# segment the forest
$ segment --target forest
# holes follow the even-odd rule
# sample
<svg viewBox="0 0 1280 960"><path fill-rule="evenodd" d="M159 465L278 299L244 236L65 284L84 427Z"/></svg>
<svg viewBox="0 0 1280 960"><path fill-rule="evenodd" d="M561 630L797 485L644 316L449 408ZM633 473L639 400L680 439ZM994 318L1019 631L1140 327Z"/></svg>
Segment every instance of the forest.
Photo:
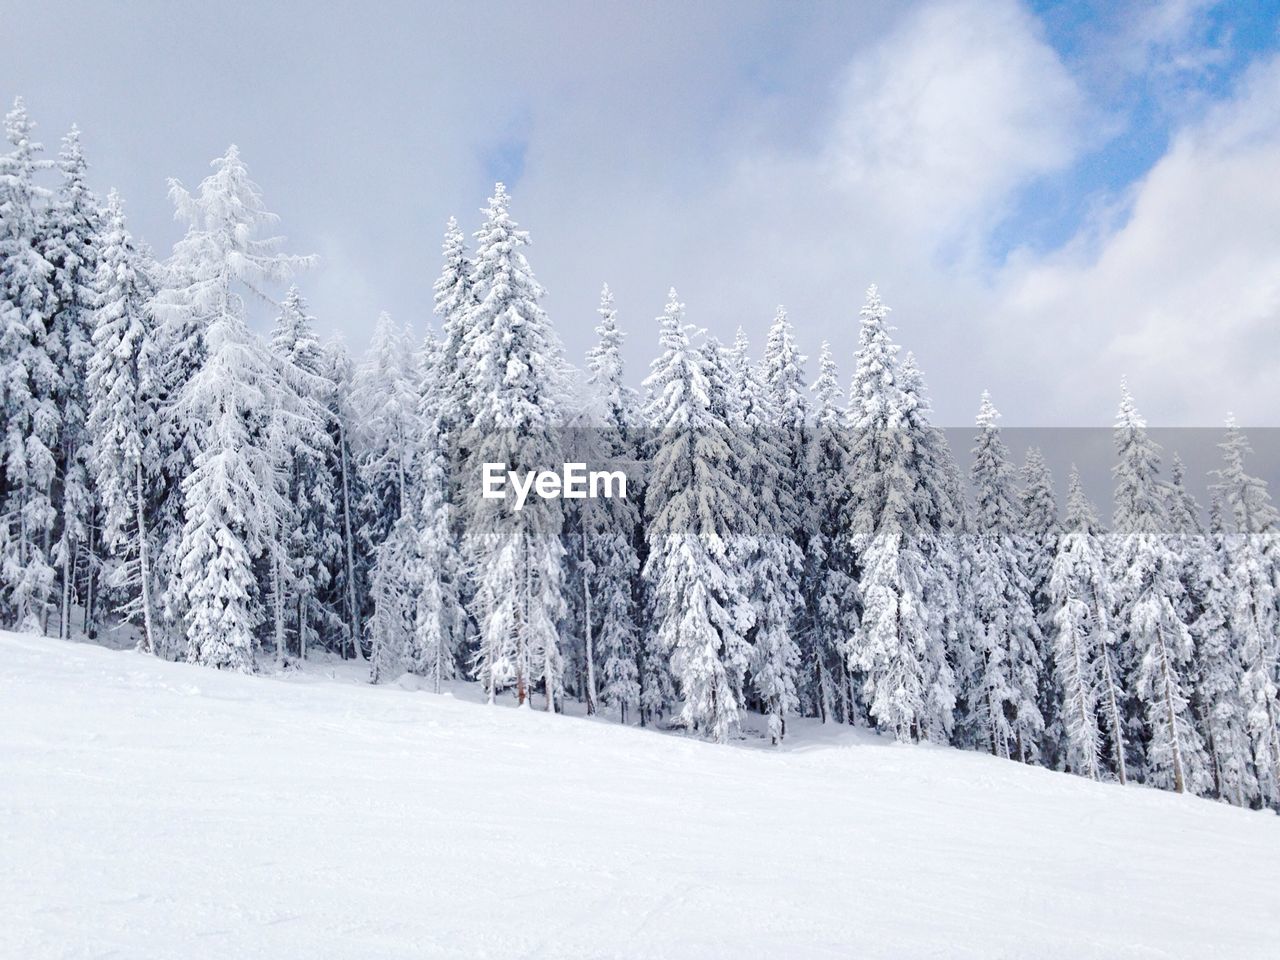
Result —
<svg viewBox="0 0 1280 960"><path fill-rule="evenodd" d="M1015 464L991 397L981 397L969 451L954 451L932 417L922 369L900 347L877 287L848 308L860 329L844 380L826 343L811 374L789 317L780 308L757 358L743 334L727 345L699 330L672 289L657 320L654 359L636 388L623 366L623 331L607 285L601 290L595 343L580 367L565 356L501 182L472 234L448 221L432 303L405 328L382 315L362 358L320 338L300 286L314 259L288 252L237 148L231 147L193 191L172 180L169 197L186 234L161 258L130 234L121 196L94 193L76 129L47 157L20 98L7 115L0 178L0 618L5 627L64 638L128 631L141 654L251 674L328 656L366 661L373 684L411 672L436 691L460 679L479 684L485 695L555 712L571 699L622 723L664 726L718 742L735 736L745 710L767 717L768 740L784 745L789 719L800 716L872 728L896 740L947 744L1097 780L1138 783L1256 808L1280 806L1279 516L1240 426L1227 422L1206 505L1195 501L1177 457L1168 464L1123 385L1114 426L1114 497L1106 524L1073 471L1062 504L1041 451ZM597 471L626 465L626 497L529 499L522 507L480 496L484 463L538 472L580 462ZM274 319L263 336L252 318L264 309Z"/></svg>

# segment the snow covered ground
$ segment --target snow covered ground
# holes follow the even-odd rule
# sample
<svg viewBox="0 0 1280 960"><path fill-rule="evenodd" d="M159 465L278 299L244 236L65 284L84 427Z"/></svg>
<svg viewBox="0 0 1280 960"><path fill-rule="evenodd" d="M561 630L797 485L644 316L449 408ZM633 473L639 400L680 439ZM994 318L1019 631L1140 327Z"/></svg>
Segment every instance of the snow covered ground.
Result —
<svg viewBox="0 0 1280 960"><path fill-rule="evenodd" d="M1149 790L1113 787L948 749L896 746L864 733L800 724L782 751L722 747L612 724L481 705L395 686L372 688L340 665L282 678L236 676L87 645L0 633L0 957L30 960L52 957L497 958L717 957L844 958L1272 958L1280 954L1280 818Z"/></svg>

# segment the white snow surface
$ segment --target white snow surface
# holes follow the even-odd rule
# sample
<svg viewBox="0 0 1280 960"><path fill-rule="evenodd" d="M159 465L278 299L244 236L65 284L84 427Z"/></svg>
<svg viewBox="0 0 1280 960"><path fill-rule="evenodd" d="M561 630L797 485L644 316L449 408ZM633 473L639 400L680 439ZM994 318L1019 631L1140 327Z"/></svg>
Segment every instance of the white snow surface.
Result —
<svg viewBox="0 0 1280 960"><path fill-rule="evenodd" d="M402 685L370 687L349 664L316 664L282 677L232 675L84 644L0 633L0 956L7 958L503 958L1019 958L1273 958L1280 954L1280 817L1145 789L1107 785L946 748L898 746L867 733L795 721L788 746L770 751L755 736L726 747L597 720L475 704L468 684L443 697Z"/></svg>

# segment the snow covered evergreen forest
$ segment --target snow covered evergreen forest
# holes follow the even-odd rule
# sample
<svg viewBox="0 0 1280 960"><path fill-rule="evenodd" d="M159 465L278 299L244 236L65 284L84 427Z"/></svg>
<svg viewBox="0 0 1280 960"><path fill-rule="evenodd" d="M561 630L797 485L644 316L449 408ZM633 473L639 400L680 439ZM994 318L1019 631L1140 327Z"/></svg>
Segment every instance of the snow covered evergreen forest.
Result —
<svg viewBox="0 0 1280 960"><path fill-rule="evenodd" d="M1195 503L1176 457L1167 469L1132 396L1122 387L1115 425L1114 501L1108 528L1076 473L1066 479L1063 504L1039 452L1013 463L991 397L981 397L970 451L953 451L932 419L922 371L901 349L875 286L861 306L859 346L843 374L825 344L812 371L782 309L757 357L743 337L724 345L698 331L673 289L657 323L628 321L629 336L656 337L656 356L638 392L623 373L622 328L607 287L601 293L596 343L580 372L563 353L501 183L474 233L448 222L433 307L404 328L383 315L364 358L318 340L301 286L312 258L286 252L265 201L234 146L192 191L172 181L169 198L187 233L162 257L131 236L122 198L94 194L75 129L49 158L20 99L5 118L8 151L0 160L0 504L0 621L8 628L66 638L131 630L141 653L235 672L282 671L313 657L364 661L374 684L414 673L429 690L465 677L496 698L555 712L570 700L623 723L675 727L718 742L737 735L745 711L761 714L769 741L782 744L796 716L873 728L900 741L932 741L1099 780L1144 784L1250 807L1280 807L1279 518L1264 481L1250 472L1248 439L1234 423L1225 428L1209 505ZM521 511L478 497L481 463L552 469L569 460L631 465L628 499L542 500ZM266 338L249 323L264 308L276 318Z"/></svg>

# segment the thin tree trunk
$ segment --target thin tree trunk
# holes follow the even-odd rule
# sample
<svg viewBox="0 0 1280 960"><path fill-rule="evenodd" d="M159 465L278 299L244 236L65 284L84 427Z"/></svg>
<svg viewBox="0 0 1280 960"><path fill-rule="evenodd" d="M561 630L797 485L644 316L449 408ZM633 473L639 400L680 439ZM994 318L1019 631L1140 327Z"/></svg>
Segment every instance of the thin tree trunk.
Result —
<svg viewBox="0 0 1280 960"><path fill-rule="evenodd" d="M144 632L140 647L144 652L155 655L156 649L153 628L150 591L151 577L145 514L142 467L140 460L135 466L135 501L136 523L139 540L139 556Z"/></svg>
<svg viewBox="0 0 1280 960"><path fill-rule="evenodd" d="M42 595L39 616L41 634L47 635L50 616L50 598ZM42 557L46 563L50 558L50 554L52 542L52 529L46 528L42 534L42 543L43 547ZM52 505L51 489L45 489L45 501Z"/></svg>
<svg viewBox="0 0 1280 960"><path fill-rule="evenodd" d="M305 598L300 591L297 600L297 613L296 624L297 634L299 638L299 658L305 661L306 653L305 607Z"/></svg>
<svg viewBox="0 0 1280 960"><path fill-rule="evenodd" d="M586 667L586 685L585 694L587 715L594 715L597 711L597 694L594 664L592 628L592 600L590 582L587 533L584 528L582 535L583 559L583 583L585 612L584 628Z"/></svg>
<svg viewBox="0 0 1280 960"><path fill-rule="evenodd" d="M70 638L72 613L71 609L73 590L73 580L75 572L74 555L69 540L64 544L62 601L60 615L59 638L65 640Z"/></svg>
<svg viewBox="0 0 1280 960"><path fill-rule="evenodd" d="M82 629L85 636L91 639L95 638L98 632L97 609L98 594L97 587L97 566L94 562L95 541L94 536L94 526L90 524L87 530L87 537L84 549L85 562L83 566L85 583L84 594L84 611L82 619ZM76 562L73 567L79 568L80 564ZM76 574L73 568L73 584Z"/></svg>
<svg viewBox="0 0 1280 960"><path fill-rule="evenodd" d="M341 465L343 500L343 513L345 548L346 576L348 599L349 629L354 660L363 661L363 656L359 636L359 613L356 603L355 570L350 504L349 477L349 461L344 429L339 422L339 442L341 450Z"/></svg>
<svg viewBox="0 0 1280 960"><path fill-rule="evenodd" d="M276 658L278 666L283 670L286 660L284 606L282 584L283 579L278 548L273 547L272 552L273 608L276 651Z"/></svg>

